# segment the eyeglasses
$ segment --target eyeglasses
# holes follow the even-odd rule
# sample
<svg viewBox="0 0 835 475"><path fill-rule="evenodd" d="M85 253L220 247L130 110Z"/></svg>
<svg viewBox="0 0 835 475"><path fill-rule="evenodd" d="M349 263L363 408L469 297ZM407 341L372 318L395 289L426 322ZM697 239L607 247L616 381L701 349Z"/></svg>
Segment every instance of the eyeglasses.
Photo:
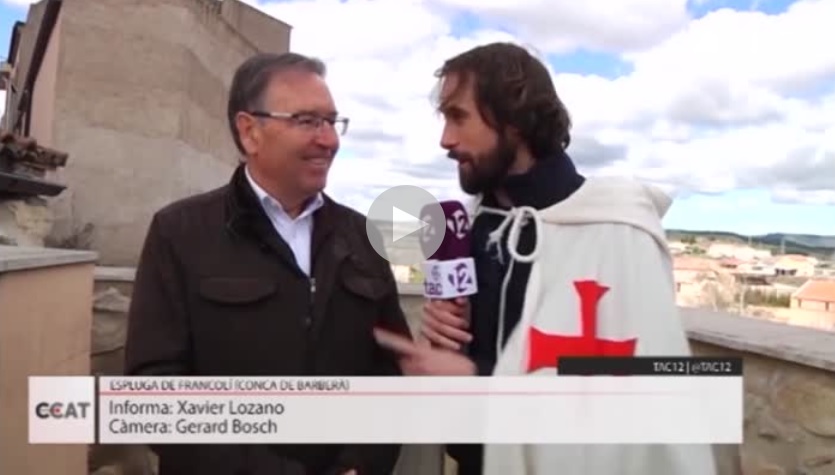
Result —
<svg viewBox="0 0 835 475"><path fill-rule="evenodd" d="M342 117L325 117L310 113L291 113L279 112L257 111L251 111L250 115L258 117L278 119L281 120L288 120L299 127L313 131L319 131L324 123L328 123L335 131L338 135L344 135L347 131L349 119Z"/></svg>

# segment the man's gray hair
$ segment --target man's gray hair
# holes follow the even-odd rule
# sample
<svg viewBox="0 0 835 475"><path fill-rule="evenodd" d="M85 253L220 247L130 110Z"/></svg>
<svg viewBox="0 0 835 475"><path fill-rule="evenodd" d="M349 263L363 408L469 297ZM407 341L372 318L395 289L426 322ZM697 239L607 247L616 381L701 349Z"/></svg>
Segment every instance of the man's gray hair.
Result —
<svg viewBox="0 0 835 475"><path fill-rule="evenodd" d="M234 75L229 93L227 114L230 130L234 141L239 151L243 154L245 153L235 124L235 116L240 112L250 112L263 107L264 94L271 80L275 74L293 70L312 73L324 77L326 73L326 66L321 60L295 53L276 54L272 53L258 53L249 58L239 66Z"/></svg>

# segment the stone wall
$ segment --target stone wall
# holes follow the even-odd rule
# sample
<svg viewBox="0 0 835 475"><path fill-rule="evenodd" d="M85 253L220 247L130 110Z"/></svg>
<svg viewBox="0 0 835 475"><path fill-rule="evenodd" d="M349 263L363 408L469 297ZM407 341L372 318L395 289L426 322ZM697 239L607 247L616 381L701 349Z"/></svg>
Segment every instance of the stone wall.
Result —
<svg viewBox="0 0 835 475"><path fill-rule="evenodd" d="M743 475L835 475L835 333L785 325L778 323L695 310L684 310L684 317L690 331L692 348L696 354L708 356L743 356L745 395L744 444L738 449Z"/></svg>
<svg viewBox="0 0 835 475"><path fill-rule="evenodd" d="M832 373L802 365L744 352L733 351L726 348L694 341L693 347L696 354L708 356L743 356L745 363L745 443L741 446L740 457L742 473L756 475L835 475L835 378Z"/></svg>
<svg viewBox="0 0 835 475"><path fill-rule="evenodd" d="M835 333L826 332L704 310L682 309L682 317L688 330L693 351L698 355L720 355L743 356L745 366L745 442L741 446L725 445L715 447L721 475L835 475ZM134 270L130 268L98 268L95 290L92 370L98 374L120 375L123 353L125 314L129 301ZM150 475L153 461L141 447L124 447L102 446L93 451L92 466L101 470L98 474ZM410 450L402 460L399 474L410 473L425 475L439 475L440 449L425 445L418 450ZM401 302L415 332L423 299L418 285L402 285ZM111 465L119 462L123 468L115 472Z"/></svg>

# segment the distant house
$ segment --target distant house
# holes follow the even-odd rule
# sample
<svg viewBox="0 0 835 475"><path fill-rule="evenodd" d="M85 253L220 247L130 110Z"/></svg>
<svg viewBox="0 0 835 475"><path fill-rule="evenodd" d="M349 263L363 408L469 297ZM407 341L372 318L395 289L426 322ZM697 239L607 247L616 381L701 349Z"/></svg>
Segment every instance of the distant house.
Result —
<svg viewBox="0 0 835 475"><path fill-rule="evenodd" d="M799 309L835 313L835 280L822 280L812 279L808 281L795 292L791 295L791 308Z"/></svg>
<svg viewBox="0 0 835 475"><path fill-rule="evenodd" d="M805 277L811 277L815 275L818 262L817 258L801 255L782 255L775 258L774 265L777 275L783 275Z"/></svg>
<svg viewBox="0 0 835 475"><path fill-rule="evenodd" d="M678 241L668 242L668 247L670 250L671 254L676 255L684 254L687 251L688 245L682 242Z"/></svg>
<svg viewBox="0 0 835 475"><path fill-rule="evenodd" d="M714 261L705 258L693 257L682 257L674 258L674 275L677 293L687 293L700 291L702 281L711 278L715 278L717 273Z"/></svg>
<svg viewBox="0 0 835 475"><path fill-rule="evenodd" d="M756 249L749 246L726 243L712 243L708 249L706 255L715 259L721 259L730 258L748 262L755 260L771 258L771 251L766 249Z"/></svg>
<svg viewBox="0 0 835 475"><path fill-rule="evenodd" d="M721 268L732 270L736 270L740 265L744 264L744 261L738 259L732 258L725 258L718 261Z"/></svg>
<svg viewBox="0 0 835 475"><path fill-rule="evenodd" d="M737 266L734 272L740 275L766 277L778 275L777 274L776 268L772 265L766 262L755 262L751 263L743 263Z"/></svg>

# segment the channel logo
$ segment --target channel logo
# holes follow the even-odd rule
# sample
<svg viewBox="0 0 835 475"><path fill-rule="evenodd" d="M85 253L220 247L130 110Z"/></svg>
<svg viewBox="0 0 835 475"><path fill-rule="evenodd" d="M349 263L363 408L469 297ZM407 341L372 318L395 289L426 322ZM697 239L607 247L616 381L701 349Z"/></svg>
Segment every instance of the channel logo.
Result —
<svg viewBox="0 0 835 475"><path fill-rule="evenodd" d="M55 419L84 419L88 417L89 410L92 405L90 401L77 402L45 402L37 403L35 407L35 415L42 419L54 418Z"/></svg>
<svg viewBox="0 0 835 475"><path fill-rule="evenodd" d="M29 409L29 444L61 444L74 443L89 444L95 442L95 378L91 376L30 376L28 383L29 393L28 397Z"/></svg>

